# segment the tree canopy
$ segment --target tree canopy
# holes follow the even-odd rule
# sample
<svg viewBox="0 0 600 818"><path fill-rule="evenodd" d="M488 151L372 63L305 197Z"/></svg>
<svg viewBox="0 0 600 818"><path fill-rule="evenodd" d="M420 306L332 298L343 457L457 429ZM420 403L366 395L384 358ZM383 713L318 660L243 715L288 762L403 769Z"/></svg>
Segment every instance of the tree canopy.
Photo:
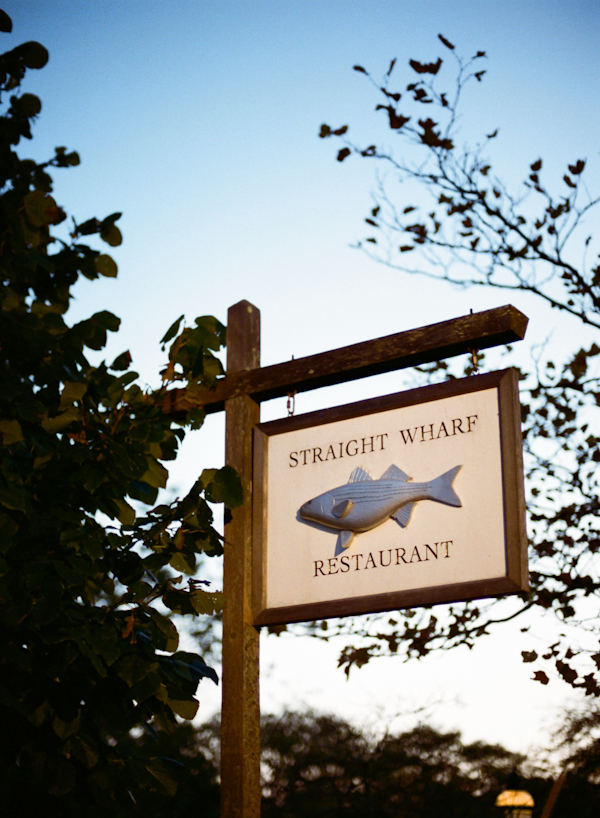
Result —
<svg viewBox="0 0 600 818"><path fill-rule="evenodd" d="M368 124L379 136L362 144L352 141L348 126L321 125L320 138L338 140L337 162L367 161L377 164L378 182L367 218L368 234L356 244L375 259L405 274L428 276L461 287L480 286L530 294L576 322L572 348L560 350L558 361L551 346L522 366L522 406L529 516L531 592L510 609L478 602L432 610L409 611L390 618L372 617L355 624L341 623L367 640L344 651L339 661L348 669L386 652L420 657L434 648L471 645L494 625L533 609L552 612L563 626L577 625L586 637L578 644L561 632L545 649L523 650L523 661L535 663L534 679L546 685L552 673L590 695L600 696L600 658L597 607L598 592L600 437L597 433L600 391L597 330L600 326L600 265L592 218L600 198L588 192L589 167L584 158L571 157L557 178L547 178L542 157L524 158L525 177L519 188L507 185L493 167L493 153L501 131L495 126L470 145L463 142L465 88L486 82L486 53L480 50L466 60L446 37L439 35L440 56L431 61L408 60L406 78L398 78L400 66L394 58L380 80L360 64L353 69L371 85L376 100L375 119ZM427 378L456 377L456 369L444 361L421 370Z"/></svg>
<svg viewBox="0 0 600 818"><path fill-rule="evenodd" d="M498 796L504 789L524 789L532 795L535 803L534 817L542 815L558 776L555 766L546 764L538 751L527 757L508 751L502 746L479 741L466 743L458 731L441 731L424 722L404 731L360 729L338 717L310 712L286 712L278 716L268 715L262 721L263 815L268 816L400 816L414 818L501 816L505 813L494 805ZM600 802L598 775L597 740L581 740L581 732L592 724L597 734L598 713L571 714L557 732L557 737L571 748L563 760L567 773L554 804L552 818L568 818L573 815L595 816ZM204 742L212 729L208 724L203 730Z"/></svg>
<svg viewBox="0 0 600 818"><path fill-rule="evenodd" d="M66 319L73 290L80 276L90 280L118 275L113 256L86 243L98 238L110 248L120 245L119 212L103 218L70 219L53 196L53 172L79 165L79 154L62 146L44 163L19 156L17 146L32 137L32 125L43 107L39 98L20 87L27 70L43 68L49 58L45 47L28 41L0 55L0 225L1 271L0 294L0 455L0 710L4 736L0 753L3 802L21 814L47 807L60 814L104 814L107 805L132 809L139 790L175 791L177 766L150 749L146 754L130 752L123 740L132 730L167 731L197 713L197 684L203 679L219 680L200 655L178 649L179 636L173 615L211 615L222 607L223 597L196 573L200 558L222 554L222 537L214 527L210 502L236 507L243 501L239 477L229 468L204 470L184 497L163 499L169 473L163 462L175 459L187 429L199 429L205 416L199 407L171 399L176 386L211 386L223 372L217 352L225 344L225 327L209 315L186 327L181 316L161 339L168 356L157 388L142 388L127 350L110 363L99 360L109 332L118 332L120 319L105 310L70 326ZM13 26L6 12L0 12L0 32L9 33Z"/></svg>
<svg viewBox="0 0 600 818"><path fill-rule="evenodd" d="M524 759L498 746L478 742L464 745L458 732L442 733L427 725L420 725L409 731L396 734L389 732L378 738L334 716L292 712L263 719L263 766L266 772L263 795L263 815L383 816L388 815L417 816L473 816L490 813L496 796L508 776Z"/></svg>
<svg viewBox="0 0 600 818"><path fill-rule="evenodd" d="M548 764L539 751L525 757L498 745L481 741L465 742L458 731L442 731L425 722L406 730L360 728L335 715L308 711L288 711L278 714L264 714L261 720L262 816L321 816L325 818L375 816L478 818L504 815L504 811L493 804L504 789L525 789L535 800L534 818L541 815L558 778L556 763ZM190 811L200 809L206 818L219 816L219 771L220 725L217 717L204 724L181 723L170 732L162 731L156 739L146 732L125 737L123 747L143 756L156 752L181 769L176 799L145 789L136 794L137 808L109 804L104 816L122 816L141 813L150 818L190 816ZM593 712L567 714L556 735L557 745L563 746L562 763L567 772L554 804L551 818L569 818L573 815L591 818L597 815L600 801L597 743L598 714Z"/></svg>

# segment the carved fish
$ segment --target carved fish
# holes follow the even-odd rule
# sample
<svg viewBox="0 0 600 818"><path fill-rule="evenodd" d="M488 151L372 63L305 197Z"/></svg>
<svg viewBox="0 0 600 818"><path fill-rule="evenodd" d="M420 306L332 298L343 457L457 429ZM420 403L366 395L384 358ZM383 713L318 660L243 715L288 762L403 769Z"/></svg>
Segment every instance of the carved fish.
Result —
<svg viewBox="0 0 600 818"><path fill-rule="evenodd" d="M415 503L422 500L429 500L460 508L461 502L452 485L455 477L462 466L456 466L438 477L426 483L411 483L411 477L392 464L377 481L366 471L359 467L353 471L347 484L332 489L304 503L298 513L302 519L320 524L340 531L338 545L348 549L355 535L375 528L391 517L403 527L408 524Z"/></svg>

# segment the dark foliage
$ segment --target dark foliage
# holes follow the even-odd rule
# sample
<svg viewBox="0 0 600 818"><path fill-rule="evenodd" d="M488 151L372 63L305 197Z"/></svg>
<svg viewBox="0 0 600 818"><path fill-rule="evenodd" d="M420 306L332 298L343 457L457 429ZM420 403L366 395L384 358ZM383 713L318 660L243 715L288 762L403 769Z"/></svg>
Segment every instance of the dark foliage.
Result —
<svg viewBox="0 0 600 818"><path fill-rule="evenodd" d="M405 818L469 817L494 815L494 799L524 758L501 747L480 742L464 745L458 732L442 733L424 724L405 733L388 733L380 737L361 731L338 717L307 712L287 712L280 716L265 715L261 721L263 793L261 813L265 818L315 816L326 818L362 816L401 816ZM172 742L181 737L184 749L197 743L204 764L218 765L219 723L217 719L199 728L195 739L183 728L167 740L166 752L173 754ZM203 772L181 785L204 807L200 794L205 785ZM213 814L209 795L204 814L209 818ZM178 796L175 817L181 814Z"/></svg>
<svg viewBox="0 0 600 818"><path fill-rule="evenodd" d="M573 345L559 352L559 361L543 350L523 371L522 397L529 514L531 592L510 608L480 603L451 606L447 609L410 611L386 618L380 616L340 625L341 631L353 630L363 642L344 651L339 662L348 670L384 653L420 657L433 649L472 644L492 627L531 609L553 612L558 621L556 640L542 650L525 650L523 660L534 664L533 678L545 685L553 675L593 696L600 695L598 610L600 533L599 520L600 437L598 433L600 399L599 340L595 331L600 328L600 269L597 238L590 229L591 218L600 199L589 194L587 182L590 173L585 159L573 158L555 180L545 177L542 158L524 159L525 178L519 190L511 191L494 170L491 158L499 130L482 135L473 147L461 147L462 99L466 85L483 82L487 55L482 50L465 60L442 34L438 37L455 72L445 88L446 59L408 63L408 77L400 82L396 59L379 82L362 65L353 68L372 85L377 101L372 129L388 129L377 141L392 138L391 149L379 147L373 139L361 146L349 140L348 127L321 126L320 137L338 139L345 146L337 152L337 160L367 159L387 171L386 184L380 182L366 220L370 233L357 245L380 262L407 274L425 275L458 286L482 286L532 294L571 321ZM453 377L455 370L445 362L422 369L428 378ZM562 634L562 626L577 626L585 638L578 640ZM314 631L326 637L337 629L331 626L327 632Z"/></svg>
<svg viewBox="0 0 600 818"><path fill-rule="evenodd" d="M361 732L337 717L302 713L287 713L280 717L266 717L263 721L263 764L265 779L262 814L266 817L311 815L325 818L374 816L401 816L405 818L479 818L502 814L494 808L496 797L514 776L514 771L525 759L500 747L479 742L464 745L458 732L442 733L425 724L400 734L387 733L380 738ZM540 806L544 803L551 784L546 780L535 777L522 783L523 788L535 790Z"/></svg>
<svg viewBox="0 0 600 818"><path fill-rule="evenodd" d="M133 753L125 742L132 729L175 729L179 717L190 720L197 711L196 689L201 679L218 679L199 655L178 650L178 634L172 614L212 614L222 606L222 594L209 592L206 582L195 578L199 556L222 554L222 539L215 529L207 499L234 507L241 503L241 485L233 469L205 470L185 497L154 505L169 475L162 461L174 460L187 428L198 428L204 419L201 409L172 402L173 383L210 386L223 372L215 352L224 344L225 328L213 317L203 317L182 330L180 318L162 339L170 347L160 389L141 389L127 351L110 364L91 365L86 354L104 349L108 332L118 331L120 319L105 310L71 326L65 318L78 277L117 276L115 260L83 241L97 236L112 248L120 244L119 213L66 224L67 214L52 196L54 171L79 165L79 155L60 146L46 163L19 157L16 151L42 108L38 97L19 91L26 70L43 68L49 56L39 42L20 45L0 57L0 308L0 709L3 738L0 751L0 778L5 808L12 814L104 815L108 807L130 812L143 790L172 794L177 787L172 764L148 745ZM2 12L0 30L10 32L11 20Z"/></svg>

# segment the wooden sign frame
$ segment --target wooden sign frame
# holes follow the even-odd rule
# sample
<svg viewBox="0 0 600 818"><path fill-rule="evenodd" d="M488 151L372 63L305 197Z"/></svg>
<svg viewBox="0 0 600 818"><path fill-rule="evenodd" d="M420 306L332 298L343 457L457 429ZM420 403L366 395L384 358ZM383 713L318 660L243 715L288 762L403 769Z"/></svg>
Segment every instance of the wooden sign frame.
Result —
<svg viewBox="0 0 600 818"><path fill-rule="evenodd" d="M520 407L518 392L518 373L514 368L415 389L370 400L257 425L254 432L253 587L253 616L255 626L287 623L399 609L421 605L451 602L528 591L528 582ZM267 560L266 536L269 501L267 486L269 443L273 437L287 432L321 426L337 421L358 418L386 411L496 388L498 404L503 515L505 568L504 575L479 580L345 598L337 598L288 606L270 607L267 598Z"/></svg>

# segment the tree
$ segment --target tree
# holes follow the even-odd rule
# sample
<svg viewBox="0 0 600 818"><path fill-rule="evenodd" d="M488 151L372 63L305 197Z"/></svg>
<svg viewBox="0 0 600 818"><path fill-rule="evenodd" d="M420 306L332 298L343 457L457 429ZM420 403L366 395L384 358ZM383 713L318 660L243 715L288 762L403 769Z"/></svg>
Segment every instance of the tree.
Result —
<svg viewBox="0 0 600 818"><path fill-rule="evenodd" d="M600 693L597 604L598 591L600 438L597 433L600 392L596 330L600 328L600 265L597 257L598 241L588 227L589 216L600 200L587 192L585 159L574 159L555 183L543 179L543 159L534 157L520 189L513 193L495 172L490 158L499 130L492 130L471 147L460 147L458 139L462 99L466 86L483 82L486 53L479 50L470 60L459 57L453 44L440 34L439 40L455 69L449 89L440 90L443 57L430 62L409 61L410 79L394 85L397 70L394 58L380 83L360 64L353 69L371 84L379 100L374 110L394 139L393 148L356 144L348 137L348 126L321 125L320 138L340 140L337 161L358 157L378 164L394 182L392 196L385 178L380 180L366 221L370 233L357 245L378 261L407 274L425 275L458 286L482 286L529 293L580 323L585 345L571 350L557 363L541 353L530 372L523 372L523 426L530 499L531 592L511 611L477 602L449 607L445 616L429 609L405 612L383 624L382 616L366 618L355 629L368 643L345 650L339 660L348 669L380 654L404 652L406 656L422 656L435 647L449 648L459 644L470 645L493 626L533 608L552 611L561 623L576 624L587 633L587 644L576 644L562 634L539 656L535 650L523 651L524 662L543 662L569 684L597 697ZM445 362L421 369L429 378L455 377L455 369ZM549 675L538 666L533 677L545 685Z"/></svg>
<svg viewBox="0 0 600 818"><path fill-rule="evenodd" d="M212 615L224 603L221 595L195 576L199 557L222 554L222 538L214 528L210 500L234 508L242 501L240 480L231 468L205 470L184 497L156 504L159 490L166 488L168 473L162 461L174 460L186 430L200 428L204 415L191 399L183 400L174 385L211 386L223 371L216 353L225 343L225 327L209 315L182 329L182 315L162 338L163 349L170 344L161 384L156 390L139 386L127 351L110 363L90 364L85 350L102 351L108 333L119 330L119 318L104 310L70 327L64 318L78 277L117 276L117 267L111 256L84 243L96 235L112 248L121 243L117 214L65 224L66 214L53 197L52 171L79 165L78 154L61 147L43 164L17 155L20 140L31 138L31 126L41 109L40 99L19 89L27 69L41 69L49 58L44 46L29 41L0 56L0 197L1 219L0 425L1 443L0 494L0 708L3 737L1 755L3 801L21 814L49 808L56 814L102 814L118 805L131 815L139 791L146 789L172 794L177 787L174 766L155 753L130 752L125 739L133 729L168 730L196 714L198 681L218 677L199 655L179 650L174 615ZM0 11L0 31L11 32L11 19Z"/></svg>
<svg viewBox="0 0 600 818"><path fill-rule="evenodd" d="M501 747L483 742L464 743L459 732L441 732L424 722L409 730L375 735L370 729L362 730L336 716L305 711L262 716L262 813L267 818L279 816L346 816L401 816L405 818L436 818L441 815L451 818L501 818L504 811L493 806L502 789L526 789L535 800L534 818L541 816L557 778L556 753L561 747L568 772L552 811L552 818L569 818L574 815L592 818L598 814L600 791L598 779L598 712L589 713L566 712L563 723L557 731L550 764L538 752L527 758ZM146 756L153 751L181 768L176 799L143 790L136 794L139 811L149 818L167 815L182 818L201 807L203 816L217 818L219 811L218 769L220 740L220 720L216 717L202 725L180 723L170 732L162 731L157 740L145 732L123 739L128 751ZM112 803L103 814L109 818L131 815L133 810Z"/></svg>
<svg viewBox="0 0 600 818"><path fill-rule="evenodd" d="M563 763L569 770L576 771L587 779L597 783L600 779L600 709L595 701L591 707L567 710L558 729L555 734L555 743L564 756Z"/></svg>
<svg viewBox="0 0 600 818"><path fill-rule="evenodd" d="M220 818L220 795L219 772L213 745L220 742L219 725L214 720L205 725L196 726L194 722L184 721L168 731L163 730L152 736L146 731L128 735L123 741L129 753L143 758L154 757L162 759L177 779L177 791L175 796L145 789L136 792L136 811L148 818L162 818L167 815L171 818L186 818L199 813L204 818ZM126 818L132 814L132 803L124 808L114 805L109 806L104 813L105 818Z"/></svg>
<svg viewBox="0 0 600 818"><path fill-rule="evenodd" d="M438 816L478 816L491 814L496 795L512 771L525 760L499 746L478 742L464 745L458 732L442 733L427 725L420 725L409 731L398 734L387 733L379 738L359 730L337 717L307 713L284 713L281 717L268 716L263 719L263 749L262 762L265 773L263 811L264 816L310 815L335 816L381 816L394 815L423 818Z"/></svg>

